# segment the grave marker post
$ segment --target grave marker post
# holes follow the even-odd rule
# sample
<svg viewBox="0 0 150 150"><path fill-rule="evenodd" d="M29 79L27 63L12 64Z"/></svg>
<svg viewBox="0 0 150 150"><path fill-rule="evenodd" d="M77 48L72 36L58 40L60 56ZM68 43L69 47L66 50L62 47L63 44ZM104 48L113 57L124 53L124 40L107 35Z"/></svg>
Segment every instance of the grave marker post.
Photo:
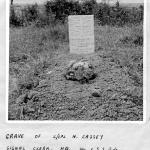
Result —
<svg viewBox="0 0 150 150"><path fill-rule="evenodd" d="M94 16L92 15L71 15L68 17L69 25L69 39L70 53L77 54L87 54L94 53L95 46L94 39Z"/></svg>

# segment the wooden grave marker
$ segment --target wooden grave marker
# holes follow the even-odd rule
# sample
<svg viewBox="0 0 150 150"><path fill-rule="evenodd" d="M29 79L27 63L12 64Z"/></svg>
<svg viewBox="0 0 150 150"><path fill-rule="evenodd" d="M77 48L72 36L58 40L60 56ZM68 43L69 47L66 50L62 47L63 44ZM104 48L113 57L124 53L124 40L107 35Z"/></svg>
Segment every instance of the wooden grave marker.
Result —
<svg viewBox="0 0 150 150"><path fill-rule="evenodd" d="M69 39L70 53L77 54L87 54L94 53L95 49L94 36L94 16L92 15L71 15L68 17L69 25Z"/></svg>

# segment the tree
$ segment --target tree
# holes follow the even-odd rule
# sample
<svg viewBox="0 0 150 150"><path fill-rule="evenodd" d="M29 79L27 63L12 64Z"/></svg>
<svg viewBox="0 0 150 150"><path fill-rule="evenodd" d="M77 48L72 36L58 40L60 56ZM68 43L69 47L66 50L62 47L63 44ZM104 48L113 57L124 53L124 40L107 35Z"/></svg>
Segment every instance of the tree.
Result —
<svg viewBox="0 0 150 150"><path fill-rule="evenodd" d="M13 5L13 0L11 0L11 5Z"/></svg>
<svg viewBox="0 0 150 150"><path fill-rule="evenodd" d="M82 14L91 15L89 14L94 14L94 10L95 10L97 4L96 0L87 0L83 2L82 5Z"/></svg>
<svg viewBox="0 0 150 150"><path fill-rule="evenodd" d="M105 4L108 4L112 1L110 0L101 0L101 2Z"/></svg>
<svg viewBox="0 0 150 150"><path fill-rule="evenodd" d="M144 7L145 6L141 5L139 6L140 16L141 17L139 17L141 21L143 21L144 13Z"/></svg>
<svg viewBox="0 0 150 150"><path fill-rule="evenodd" d="M119 0L117 0L116 5L115 3L117 9L118 7L119 9L120 5Z"/></svg>

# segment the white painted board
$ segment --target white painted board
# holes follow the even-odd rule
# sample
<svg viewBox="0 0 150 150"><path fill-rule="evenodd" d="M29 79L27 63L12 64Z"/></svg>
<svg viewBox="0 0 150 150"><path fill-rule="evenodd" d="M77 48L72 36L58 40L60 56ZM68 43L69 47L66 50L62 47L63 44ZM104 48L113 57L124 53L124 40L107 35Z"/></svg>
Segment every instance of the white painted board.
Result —
<svg viewBox="0 0 150 150"><path fill-rule="evenodd" d="M95 48L94 37L94 16L92 15L71 15L68 17L69 27L69 39L70 53L79 54L86 54L93 53Z"/></svg>

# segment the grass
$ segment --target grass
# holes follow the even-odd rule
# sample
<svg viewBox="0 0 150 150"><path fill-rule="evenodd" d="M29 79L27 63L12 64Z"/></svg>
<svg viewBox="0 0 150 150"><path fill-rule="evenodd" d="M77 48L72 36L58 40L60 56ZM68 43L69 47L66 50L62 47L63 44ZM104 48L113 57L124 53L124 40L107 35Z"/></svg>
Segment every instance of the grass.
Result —
<svg viewBox="0 0 150 150"><path fill-rule="evenodd" d="M69 51L68 26L65 24L57 23L56 25L46 26L42 28L36 27L33 25L25 27L15 28L10 28L10 57L9 72L10 70L9 81L10 84L9 89L9 119L13 118L12 115L14 111L12 107L15 104L16 98L23 94L28 93L32 90L35 90L37 86L40 82L44 80L49 80L45 76L49 70L56 70L55 76L57 76L57 70L69 61L74 56L70 56ZM110 69L110 65L113 65L114 67L113 71L115 76L110 74L112 80L107 79L106 83L102 81L102 85L101 86L107 87L107 85L111 84L110 81L114 80L120 80L120 86L119 84L117 91L121 87L120 91L126 94L126 98L130 100L138 105L142 106L143 84L143 47L132 40L142 34L141 29L142 25L137 26L136 28L131 26L117 27L103 26L99 26L95 24L95 58L94 62L98 64L100 61L106 67L102 68L98 68L97 72L100 73L99 76L105 76L105 70ZM117 79L117 74L119 75L123 74L125 78ZM62 84L66 86L71 86L69 81L69 84L64 80ZM81 120L84 115L81 110L79 117L81 114ZM97 112L95 110L94 114L100 111L99 107ZM71 91L76 90L74 86ZM56 86L54 82L53 84L57 87L57 80L56 82ZM124 86L122 83L128 82ZM124 39L130 39L129 42ZM83 86L78 85L80 89ZM124 90L125 86L128 90ZM80 96L81 101L84 100ZM103 119L107 120L107 116ZM136 29L136 34L131 34L135 32ZM109 99L108 94L106 99ZM58 87L62 87L59 84Z"/></svg>

